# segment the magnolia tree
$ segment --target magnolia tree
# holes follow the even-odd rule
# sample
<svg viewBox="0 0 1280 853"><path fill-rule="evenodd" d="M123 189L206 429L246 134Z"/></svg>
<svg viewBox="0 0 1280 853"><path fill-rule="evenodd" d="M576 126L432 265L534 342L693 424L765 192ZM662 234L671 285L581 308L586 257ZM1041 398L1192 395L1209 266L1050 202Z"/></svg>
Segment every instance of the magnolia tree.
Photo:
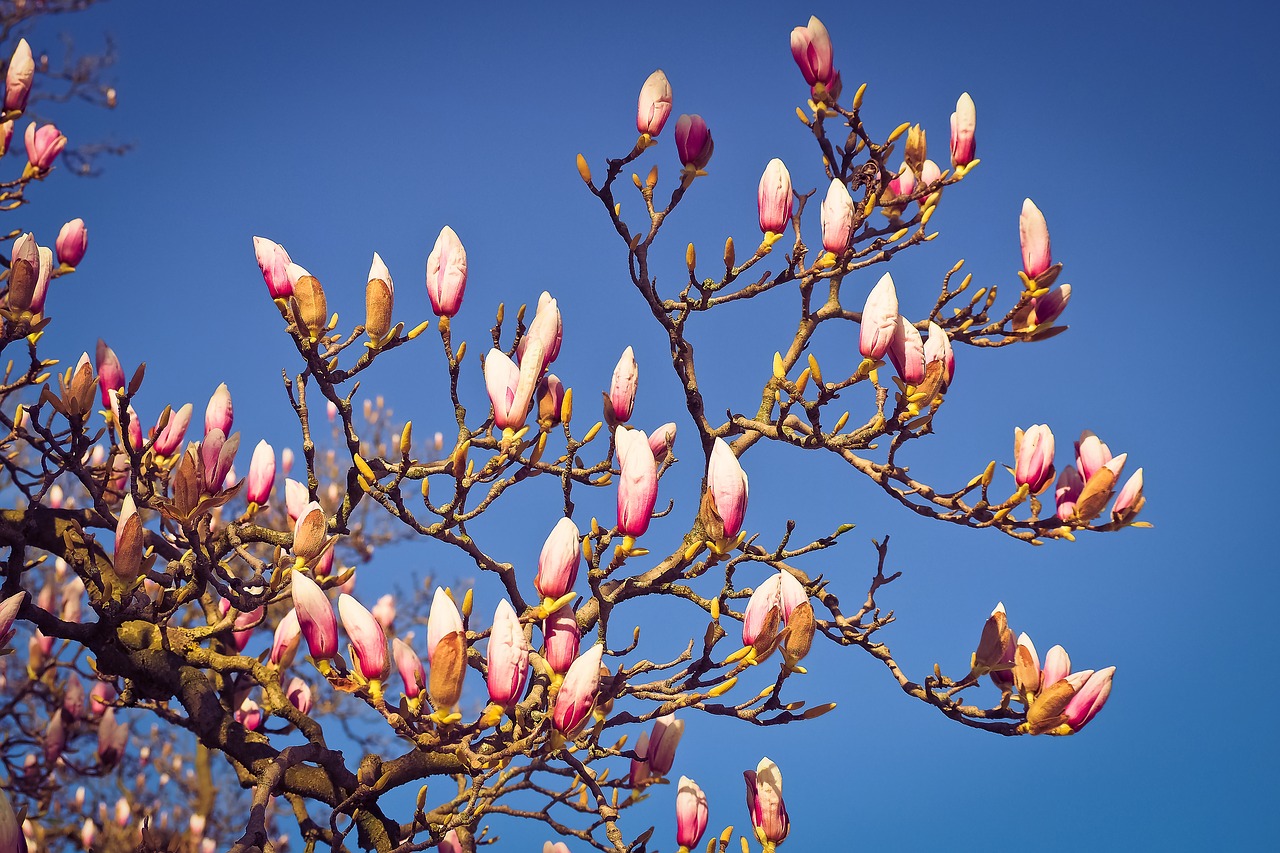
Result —
<svg viewBox="0 0 1280 853"><path fill-rule="evenodd" d="M747 490L754 446L771 441L830 458L918 515L1036 543L1133 526L1143 504L1141 468L1120 485L1127 459L1086 431L1063 466L1048 424L1015 429L1006 475L994 461L962 484L926 484L903 464L913 441L931 432L965 348L1025 345L1057 335L1071 293L1051 255L1046 219L1029 199L1020 214L1022 257L1014 288L974 287L959 262L943 275L935 304L925 315L901 314L889 261L938 235L928 229L943 199L977 167L974 101L962 93L950 120L950 150L931 160L923 127L904 122L884 140L871 137L861 115L865 87L845 91L826 28L813 18L789 37L809 102L799 115L817 145L813 164L770 162L758 184L760 244L740 253L730 239L710 264L667 232L712 162L712 133L698 114L673 116L673 85L657 70L640 87L636 143L615 159L577 158L578 173L617 237L636 296L668 339L670 366L683 393L660 417L634 423L639 369L631 346L621 354L609 389L573 387L576 367L557 363L563 330L555 296L544 292L531 316L465 297L469 264L462 239L446 224L424 260L433 323L395 310L392 274L375 253L365 288L366 316L355 325L328 311L325 286L271 239L252 238L267 291L298 354L283 383L299 429L297 457L261 442L244 453L226 384L202 408L149 395L142 366L125 369L108 345L62 362L40 352L41 330L58 315L63 282L85 256L85 223L72 219L47 249L41 236L13 230L0 342L10 362L0 392L5 491L15 506L0 513L4 660L0 849L187 850L468 850L495 842L495 816L541 822L549 850L774 849L789 836L781 767L759 753L744 763L746 803L709 803L694 777L678 775L677 746L689 715L725 717L724 725L801 723L835 707L806 704L803 661L816 640L870 654L906 695L962 725L1005 736L1076 735L1105 705L1115 669L1100 661L1072 662L1060 644L1041 657L1027 634L1015 637L1002 605L983 624L968 672L902 672L884 638L885 542L863 588L838 591L820 575L845 526L811 542L754 535ZM755 395L720 416L708 408L687 331L724 307L780 288L795 295L798 321L774 328L779 348ZM366 602L353 595L355 568L387 542L431 538L479 569L479 585ZM384 354L409 345L446 374L454 425L425 439L356 389ZM20 124L28 161L5 195L18 200L56 169L66 137L52 125L23 122L35 64L25 40L11 51L4 98L5 139ZM557 483L556 514L536 565L510 561L504 539L470 532L484 513L520 502L530 479ZM657 596L693 639L674 657L647 655L635 608ZM469 347L450 331L454 316L496 310L491 345ZM823 370L808 348L822 327L847 344L850 370ZM657 252L684 251L688 280L660 288L651 267ZM705 472L700 495L667 486L680 433L683 463ZM673 143L684 168L671 180L640 164L653 147ZM672 820L647 828L624 813L647 796L667 802ZM574 505L593 489L616 495L616 517L586 518ZM668 554L645 547L656 526L683 539ZM861 384L867 409L845 412L838 402ZM737 685L752 667L769 676L763 692ZM603 390L603 418L583 416ZM483 387L490 404L466 406Z"/></svg>

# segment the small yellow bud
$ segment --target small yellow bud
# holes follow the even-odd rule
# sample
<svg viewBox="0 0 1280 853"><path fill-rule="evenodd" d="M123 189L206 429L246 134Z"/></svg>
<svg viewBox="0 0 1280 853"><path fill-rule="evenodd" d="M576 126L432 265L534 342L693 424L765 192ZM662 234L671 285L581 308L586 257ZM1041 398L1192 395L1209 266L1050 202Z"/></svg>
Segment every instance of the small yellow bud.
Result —
<svg viewBox="0 0 1280 853"><path fill-rule="evenodd" d="M658 169L655 164L651 169L646 178L645 184L649 189L653 189L656 185L658 178Z"/></svg>
<svg viewBox="0 0 1280 853"><path fill-rule="evenodd" d="M853 101L853 109L856 110L860 109L867 87L867 83L862 83L856 92Z"/></svg>
<svg viewBox="0 0 1280 853"><path fill-rule="evenodd" d="M588 430L581 443L585 445L586 444L593 440L603 426L603 422L598 421Z"/></svg>
<svg viewBox="0 0 1280 853"><path fill-rule="evenodd" d="M370 482L376 481L376 477L368 464L359 453L353 454L353 461L360 475Z"/></svg>
<svg viewBox="0 0 1280 853"><path fill-rule="evenodd" d="M736 256L733 239L730 237L726 239L723 258L726 269L732 269L735 262Z"/></svg>
<svg viewBox="0 0 1280 853"><path fill-rule="evenodd" d="M408 420L403 428L399 444L399 449L402 457L408 457L411 451L412 422Z"/></svg>
<svg viewBox="0 0 1280 853"><path fill-rule="evenodd" d="M738 677L734 675L724 682L712 688L709 692L709 696L716 697L723 695L733 688L736 684Z"/></svg>
<svg viewBox="0 0 1280 853"><path fill-rule="evenodd" d="M834 433L839 433L845 425L846 425L850 415L848 411L845 411L837 421L832 431Z"/></svg>
<svg viewBox="0 0 1280 853"><path fill-rule="evenodd" d="M691 241L688 245L686 252L686 264L691 274L693 274L696 266L696 253L694 245Z"/></svg>
<svg viewBox="0 0 1280 853"><path fill-rule="evenodd" d="M896 128L890 135L888 139L888 142L892 143L910 128L910 122L904 122Z"/></svg>
<svg viewBox="0 0 1280 853"><path fill-rule="evenodd" d="M586 160L580 152L577 156L576 161L578 172L584 182L590 184L592 179L591 172Z"/></svg>
<svg viewBox="0 0 1280 853"><path fill-rule="evenodd" d="M560 416L562 423L569 424L572 416L573 406L572 388L566 388L562 402Z"/></svg>
<svg viewBox="0 0 1280 853"><path fill-rule="evenodd" d="M784 378L786 373L783 361L780 352L775 352L773 360L773 375L779 379Z"/></svg>

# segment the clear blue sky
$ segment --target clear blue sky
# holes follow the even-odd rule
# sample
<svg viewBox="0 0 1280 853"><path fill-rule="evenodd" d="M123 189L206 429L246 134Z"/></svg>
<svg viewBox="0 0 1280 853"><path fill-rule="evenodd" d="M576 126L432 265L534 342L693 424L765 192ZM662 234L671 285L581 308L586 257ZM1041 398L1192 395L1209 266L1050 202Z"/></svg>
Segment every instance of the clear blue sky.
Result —
<svg viewBox="0 0 1280 853"><path fill-rule="evenodd" d="M361 319L364 275L376 249L396 277L398 319L427 319L422 267L439 227L452 224L468 247L472 279L454 332L480 350L498 301L534 303L544 287L559 297L566 323L560 374L592 408L622 347L634 344L641 369L637 422L681 421L684 468L660 492L694 513L699 463L659 338L626 281L623 250L572 168L579 150L595 165L634 143L634 98L648 72L663 67L675 88L675 112L701 112L717 140L715 157L659 243L667 283L681 276L686 240L714 258L725 235L755 245L755 183L769 157L783 157L800 189L820 183L815 147L793 115L805 88L787 50L788 31L816 12L830 28L847 90L868 81L865 114L881 135L905 119L924 123L937 160L945 160L948 116L961 90L975 97L981 167L945 198L934 221L943 236L893 269L905 311L925 311L946 268L963 256L980 284L1012 284L1019 261L1016 217L1024 195L1041 206L1073 292L1068 334L1041 345L958 355L958 376L932 436L907 457L914 474L942 485L964 482L993 458L1010 462L1013 427L1049 422L1063 447L1088 427L1146 472L1149 529L1031 548L991 533L939 528L888 504L867 482L789 452L752 452L749 528L774 541L789 516L811 537L855 521L843 547L814 562L851 601L863 596L873 554L867 539L892 534L891 567L907 573L881 595L900 617L884 636L913 678L937 663L958 676L996 600L1042 650L1062 642L1078 666L1119 666L1110 705L1088 730L1071 739L1002 739L962 729L908 698L860 653L815 652L801 696L841 706L819 722L765 731L692 717L676 766L708 789L712 829L746 825L740 773L766 753L783 767L796 851L865 844L901 850L1028 841L1039 849L1241 849L1264 845L1277 792L1274 677L1276 565L1259 491L1277 480L1271 374L1278 367L1266 324L1278 309L1270 222L1277 186L1270 160L1280 79L1265 49L1278 21L1269 6L1231 3L913 4L562 4L553 11L490 4L429 12L418 5L114 3L59 23L90 49L109 31L119 41L119 110L61 122L137 143L95 182L54 174L24 217L41 236L77 214L89 222L89 253L80 273L50 296L48 352L71 360L104 334L128 367L147 361L144 421L167 403L203 402L221 380L231 383L243 445L296 443L279 375L296 361L255 266L249 237L271 236L322 280L347 326ZM782 295L695 329L703 376L715 404L745 406L778 344L777 314L795 309ZM364 384L425 430L447 426L438 349L429 342L395 352ZM473 570L445 548L428 543L363 569L359 589L367 600L420 570L465 577ZM555 516L524 512L501 556L530 566ZM672 789L663 789L629 818L630 835L653 822L670 850ZM538 849L544 833L506 825L502 849ZM669 183L678 167L668 131L651 158ZM483 579L476 613L491 614L498 587ZM681 620L649 632L681 635L702 629ZM832 359L853 350L853 337L823 344ZM655 524L655 541L678 536L676 520ZM608 516L612 491L582 509ZM472 355L471 399L482 387Z"/></svg>

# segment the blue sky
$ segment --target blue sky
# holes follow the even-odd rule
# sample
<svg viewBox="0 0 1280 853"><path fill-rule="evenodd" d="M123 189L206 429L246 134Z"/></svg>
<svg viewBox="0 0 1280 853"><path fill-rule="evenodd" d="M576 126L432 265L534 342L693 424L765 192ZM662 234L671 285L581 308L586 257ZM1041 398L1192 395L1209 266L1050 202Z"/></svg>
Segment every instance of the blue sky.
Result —
<svg viewBox="0 0 1280 853"><path fill-rule="evenodd" d="M72 360L104 335L129 368L146 360L145 421L167 403L204 402L218 382L230 382L244 447L295 444L279 373L297 363L253 261L251 235L273 237L321 279L347 326L357 321L371 252L380 252L397 281L397 319L429 318L422 268L439 227L454 226L468 248L472 278L454 333L480 351L497 302L533 304L543 288L558 296L566 325L560 375L592 406L623 346L635 345L641 373L637 423L681 422L684 462L660 494L692 514L700 469L661 340L626 281L625 252L572 168L580 150L594 166L631 148L638 86L658 66L672 79L676 112L701 112L716 138L716 155L658 244L660 284L680 279L686 241L715 258L725 235L755 245L755 182L771 156L785 159L798 189L821 183L816 148L793 114L805 91L787 48L788 31L815 12L829 27L847 90L869 83L863 114L882 137L901 121L921 121L941 162L955 98L966 89L977 102L979 169L947 194L933 222L942 236L892 267L905 312L931 306L941 274L962 256L980 284L1015 282L1018 209L1027 195L1044 211L1072 293L1067 334L1040 345L958 354L958 376L932 436L907 456L914 474L943 486L968 480L990 460L1011 461L1013 427L1049 422L1063 449L1086 427L1146 471L1149 529L1031 548L991 533L939 528L887 503L869 483L793 452L752 451L749 529L774 542L790 517L811 537L854 521L842 547L812 562L849 601L863 596L875 554L866 540L891 534L890 566L906 573L881 596L900 618L884 635L907 673L919 679L935 662L959 675L987 613L999 599L1042 651L1062 642L1078 666L1118 666L1112 701L1089 729L1072 739L1001 739L962 729L904 696L863 654L827 649L814 653L800 696L841 705L821 721L764 731L691 716L676 767L708 789L712 827L745 826L740 773L768 754L783 767L796 851L839 842L907 850L1026 837L1046 850L1247 848L1266 839L1265 810L1275 802L1274 682L1265 666L1275 645L1276 564L1259 495L1278 473L1268 375L1277 367L1266 324L1278 308L1266 221L1278 189L1266 148L1276 137L1280 78L1264 51L1276 14L1258 4L871 4L571 4L430 10L406 2L355 11L351 5L113 3L58 23L89 50L109 31L118 41L120 107L109 115L64 110L59 125L137 144L92 182L55 172L22 215L24 226L49 240L66 218L85 217L91 238L82 270L50 297L47 352ZM693 332L709 397L718 406L748 407L795 305L782 294L704 321ZM420 429L448 428L438 350L428 342L392 353L364 384ZM426 542L362 569L359 589L370 598L422 571L460 578L474 570L441 546ZM502 557L531 566L554 519L537 502L502 517ZM672 848L669 788L632 813L630 835L656 821L663 849ZM669 186L678 167L669 131L649 157ZM822 357L851 358L853 336L823 340ZM700 622L653 623L653 635L701 634ZM500 824L506 842L541 843L542 831ZM498 586L482 579L476 613L492 613ZM655 524L654 544L679 536L676 520ZM581 507L608 518L612 490ZM479 406L482 385L473 355L468 392Z"/></svg>

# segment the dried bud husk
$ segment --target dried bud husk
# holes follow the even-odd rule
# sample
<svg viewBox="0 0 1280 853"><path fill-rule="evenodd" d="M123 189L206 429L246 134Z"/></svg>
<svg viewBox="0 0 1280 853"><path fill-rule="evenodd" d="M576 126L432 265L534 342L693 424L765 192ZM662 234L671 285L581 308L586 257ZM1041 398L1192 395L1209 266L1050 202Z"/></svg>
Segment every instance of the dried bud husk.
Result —
<svg viewBox="0 0 1280 853"><path fill-rule="evenodd" d="M1034 694L1039 690L1040 680L1040 669L1030 649L1023 645L1018 645L1015 654L1014 666L1012 672L1015 685L1021 695L1025 697Z"/></svg>
<svg viewBox="0 0 1280 853"><path fill-rule="evenodd" d="M144 545L144 534L141 519L133 507L132 501L126 500L125 518L116 539L113 568L116 575L125 585L131 584L137 577L141 567Z"/></svg>
<svg viewBox="0 0 1280 853"><path fill-rule="evenodd" d="M1112 497L1116 481L1116 475L1110 468L1102 467L1092 474L1082 490L1076 502L1075 509L1075 515L1081 522L1087 522L1099 516Z"/></svg>
<svg viewBox="0 0 1280 853"><path fill-rule="evenodd" d="M381 279L372 279L366 285L366 333L375 344L385 339L390 332L394 295L390 286Z"/></svg>
<svg viewBox="0 0 1280 853"><path fill-rule="evenodd" d="M69 417L81 419L91 411L97 385L97 380L91 365L86 359L72 374L69 386L64 385L62 397L63 406Z"/></svg>
<svg viewBox="0 0 1280 853"><path fill-rule="evenodd" d="M928 406L946 389L945 364L943 360L935 360L926 365L924 378L917 387L917 393L923 395L922 406Z"/></svg>
<svg viewBox="0 0 1280 853"><path fill-rule="evenodd" d="M815 631L814 613L811 603L807 600L794 608L788 620L787 633L783 647L783 654L788 666L794 669L810 651Z"/></svg>
<svg viewBox="0 0 1280 853"><path fill-rule="evenodd" d="M429 696L438 709L450 708L457 704L461 696L466 667L466 641L463 633L455 631L441 638L432 657L429 680Z"/></svg>
<svg viewBox="0 0 1280 853"><path fill-rule="evenodd" d="M725 532L723 521L716 507L714 498L709 488L703 492L699 513L699 519L702 524L707 541L718 542L724 539Z"/></svg>
<svg viewBox="0 0 1280 853"><path fill-rule="evenodd" d="M1076 691L1067 680L1063 680L1055 683L1042 694L1038 696L1028 709L1026 719L1028 728L1033 735L1043 734L1056 728L1067 721L1064 712Z"/></svg>
<svg viewBox="0 0 1280 853"><path fill-rule="evenodd" d="M1003 610L997 610L987 619L981 634L979 645L973 656L972 675L976 677L994 671L1008 670L1009 658L1015 646L1015 639L1007 623L1007 616Z"/></svg>
<svg viewBox="0 0 1280 853"><path fill-rule="evenodd" d="M779 607L773 606L770 610L752 646L757 661L763 661L776 649L782 620L782 614Z"/></svg>
<svg viewBox="0 0 1280 853"><path fill-rule="evenodd" d="M195 445L190 445L175 468L172 483L172 492L174 508L179 516L189 518L198 504L202 495L203 468L199 453Z"/></svg>
<svg viewBox="0 0 1280 853"><path fill-rule="evenodd" d="M908 129L905 151L905 160L916 175L921 174L927 155L926 133L918 123Z"/></svg>
<svg viewBox="0 0 1280 853"><path fill-rule="evenodd" d="M299 520L296 526L293 547L294 554L305 561L309 562L320 556L325 549L326 543L327 522L323 511L313 508L306 516Z"/></svg>
<svg viewBox="0 0 1280 853"><path fill-rule="evenodd" d="M8 291L8 307L11 312L20 313L29 310L38 280L38 271L27 259L19 258L14 260L10 269L10 275Z"/></svg>
<svg viewBox="0 0 1280 853"><path fill-rule="evenodd" d="M328 317L326 297L320 283L314 276L306 275L300 277L294 285L292 300L295 307L295 312L312 339L320 337L325 329Z"/></svg>

